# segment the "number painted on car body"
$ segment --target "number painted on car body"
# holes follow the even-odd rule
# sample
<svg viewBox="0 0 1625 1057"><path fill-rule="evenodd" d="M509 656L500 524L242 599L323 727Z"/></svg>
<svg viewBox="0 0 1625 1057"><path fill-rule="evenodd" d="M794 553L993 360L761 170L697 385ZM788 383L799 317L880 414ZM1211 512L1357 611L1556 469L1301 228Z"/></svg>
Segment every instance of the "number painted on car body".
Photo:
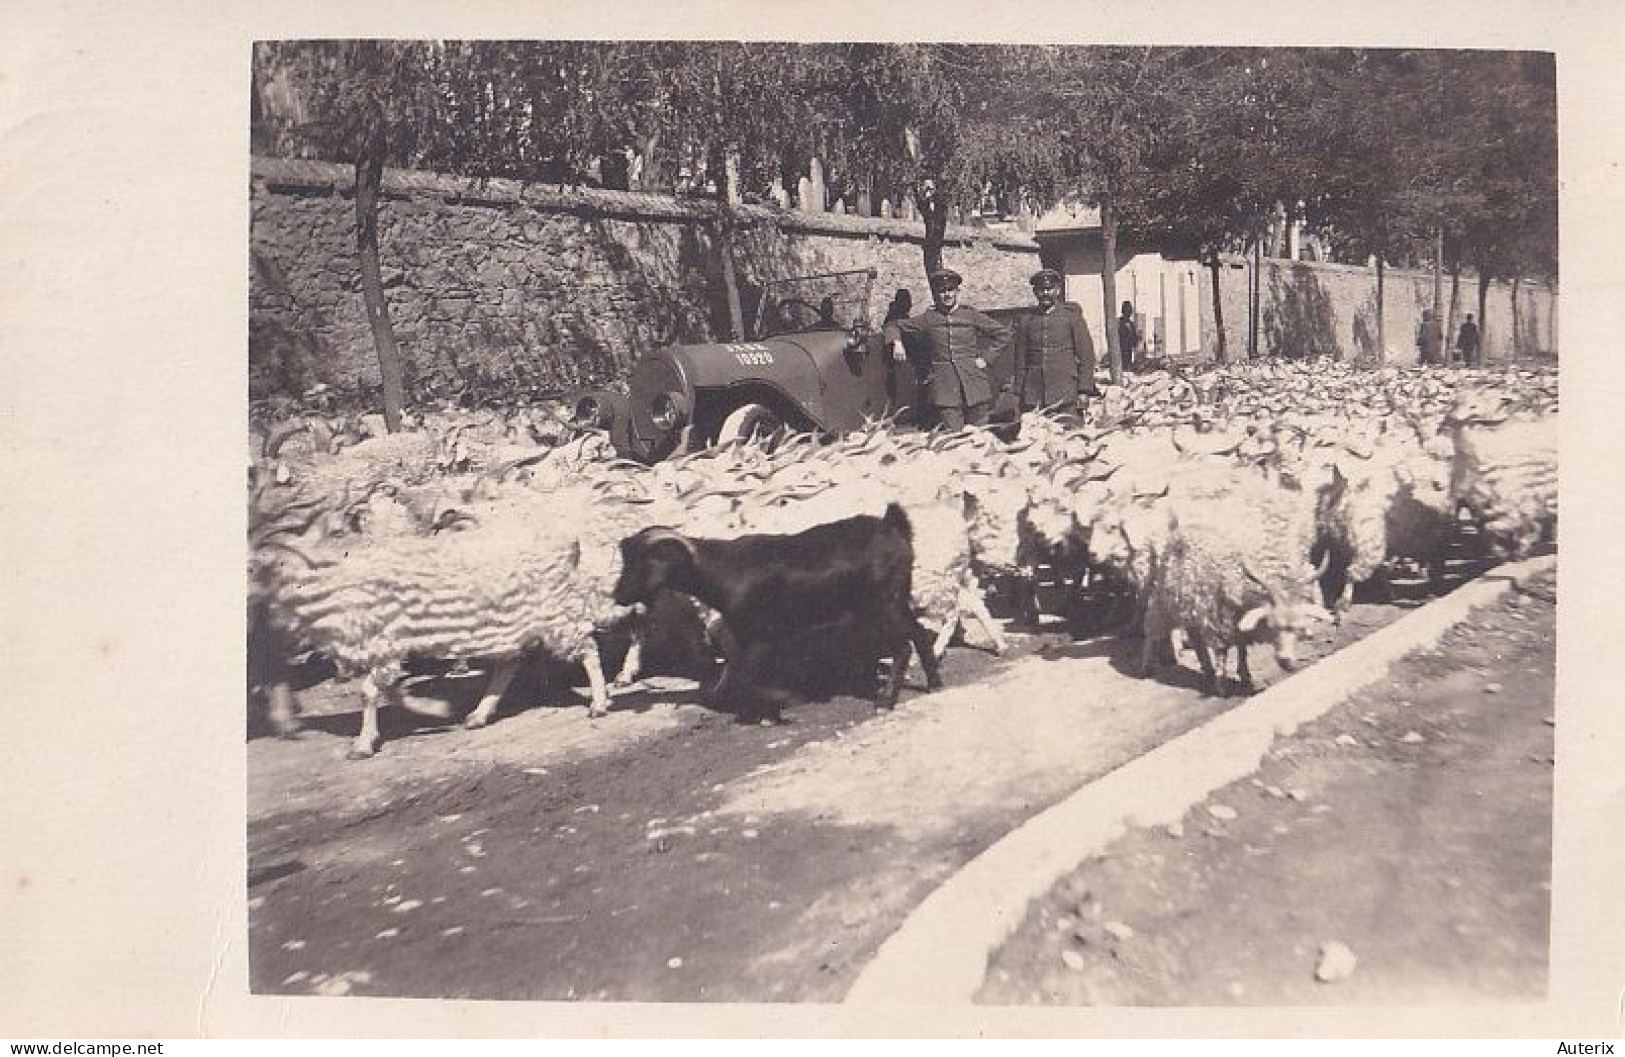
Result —
<svg viewBox="0 0 1625 1057"><path fill-rule="evenodd" d="M743 366L771 366L774 362L773 352L767 346L756 343L745 343L743 344L731 344L726 347L734 354L738 363Z"/></svg>

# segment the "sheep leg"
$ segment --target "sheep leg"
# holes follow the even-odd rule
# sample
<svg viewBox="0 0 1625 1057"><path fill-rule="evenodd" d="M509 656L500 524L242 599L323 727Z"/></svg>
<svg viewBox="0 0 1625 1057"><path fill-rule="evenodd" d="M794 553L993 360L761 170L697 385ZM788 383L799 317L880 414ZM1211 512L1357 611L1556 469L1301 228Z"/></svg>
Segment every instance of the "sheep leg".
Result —
<svg viewBox="0 0 1625 1057"><path fill-rule="evenodd" d="M1148 600L1133 593L1120 593L1109 604L1106 622L1114 633L1128 632L1136 628L1144 629L1146 627ZM1126 610L1128 615L1122 616Z"/></svg>
<svg viewBox="0 0 1625 1057"><path fill-rule="evenodd" d="M939 661L945 656L950 643L961 622L961 616L956 610L942 625L935 638L930 650L933 658Z"/></svg>
<svg viewBox="0 0 1625 1057"><path fill-rule="evenodd" d="M378 721L378 709L380 697L387 703L393 703L397 697L393 674L374 670L363 678L361 687L364 707L361 728L347 755L352 759L370 758L376 753L380 740Z"/></svg>
<svg viewBox="0 0 1625 1057"><path fill-rule="evenodd" d="M642 656L645 634L645 630L641 623L632 627L628 649L620 670L612 684L618 688L630 686L636 681L642 669Z"/></svg>
<svg viewBox="0 0 1625 1057"><path fill-rule="evenodd" d="M1237 652L1237 673L1240 686L1244 693L1252 694L1256 689L1250 670L1246 644L1238 644L1235 648Z"/></svg>
<svg viewBox="0 0 1625 1057"><path fill-rule="evenodd" d="M906 639L913 644L913 651L919 654L929 690L939 689L943 684L940 674L939 659L931 650L932 643L929 633L910 612L907 616ZM904 649L901 662L894 661L893 666L899 686L909 666L909 653Z"/></svg>
<svg viewBox="0 0 1625 1057"><path fill-rule="evenodd" d="M1065 613L1069 622L1077 623L1083 614L1086 590L1089 585L1089 574L1087 566L1071 565L1060 579L1063 592Z"/></svg>
<svg viewBox="0 0 1625 1057"><path fill-rule="evenodd" d="M279 681L272 684L266 691L269 724L278 737L291 738L301 730L297 704L290 687L286 681Z"/></svg>
<svg viewBox="0 0 1625 1057"><path fill-rule="evenodd" d="M890 645L890 664L886 682L882 685L881 694L875 701L876 711L893 708L899 696L904 678L910 666L913 652L920 655L928 690L936 690L942 686L938 656L934 653L931 634L913 615L911 611L905 611L897 620L888 622L888 626L882 629L885 639Z"/></svg>
<svg viewBox="0 0 1625 1057"><path fill-rule="evenodd" d="M589 718L597 718L608 712L609 698L599 652L595 643L589 638L586 645L582 662L589 680L591 699L589 707Z"/></svg>
<svg viewBox="0 0 1625 1057"><path fill-rule="evenodd" d="M1151 677L1160 666L1161 657L1157 645L1160 636L1153 630L1148 628L1143 632L1139 663L1139 675L1143 678Z"/></svg>
<svg viewBox="0 0 1625 1057"><path fill-rule="evenodd" d="M1217 694L1222 692L1222 678L1216 671L1213 657L1202 634L1192 629L1189 633L1191 644L1197 656L1204 678L1204 689L1209 693ZM1223 656L1221 652L1219 661L1223 662Z"/></svg>
<svg viewBox="0 0 1625 1057"><path fill-rule="evenodd" d="M967 608L971 616L975 619L992 643L995 654L1002 655L1008 648L1008 642L1002 630L992 616L979 590L967 589L962 593L961 604ZM940 651L937 656L941 659Z"/></svg>
<svg viewBox="0 0 1625 1057"><path fill-rule="evenodd" d="M1141 634L1141 646L1139 674L1142 678L1150 677L1164 665L1178 659L1172 648L1171 637L1179 629L1170 629L1167 625L1167 617L1161 606L1153 606L1149 598L1138 607L1136 618Z"/></svg>
<svg viewBox="0 0 1625 1057"><path fill-rule="evenodd" d="M492 675L490 681L476 708L464 721L464 727L471 730L485 727L493 716L499 702L517 673L521 663L519 657L501 661Z"/></svg>

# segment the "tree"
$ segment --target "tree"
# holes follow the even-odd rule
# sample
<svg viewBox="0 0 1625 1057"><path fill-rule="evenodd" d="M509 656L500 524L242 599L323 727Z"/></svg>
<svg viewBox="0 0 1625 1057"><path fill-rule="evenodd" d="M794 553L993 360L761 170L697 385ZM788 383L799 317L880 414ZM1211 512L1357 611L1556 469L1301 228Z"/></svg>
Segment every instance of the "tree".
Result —
<svg viewBox="0 0 1625 1057"><path fill-rule="evenodd" d="M1116 316L1117 239L1126 220L1131 225L1148 220L1159 161L1170 157L1169 142L1191 136L1195 113L1190 102L1204 82L1214 56L1197 48L1105 47L1046 47L1030 49L1021 56L1022 71L1002 101L1018 114L1016 132L1029 148L1025 153L986 151L983 157L998 158L1021 169L1032 192L1044 204L1074 197L1094 203L1100 209L1102 248L1102 293L1105 319ZM1112 383L1122 383L1122 354L1114 327L1106 327L1106 337Z"/></svg>
<svg viewBox="0 0 1625 1057"><path fill-rule="evenodd" d="M968 100L998 74L998 61L1015 51L1007 47L948 44L841 44L814 47L808 69L805 117L814 131L811 150L830 161L833 169L887 197L909 195L923 223L922 266L927 276L942 267L942 251L951 210L972 200L976 188L976 143L966 137Z"/></svg>
<svg viewBox="0 0 1625 1057"><path fill-rule="evenodd" d="M1478 314L1481 330L1487 330L1486 305L1488 288L1495 277L1553 279L1557 274L1557 167L1555 70L1551 55L1538 53L1481 53L1463 79L1463 87L1479 101L1467 171L1477 206L1465 219L1461 235L1461 255L1473 264L1478 274Z"/></svg>
<svg viewBox="0 0 1625 1057"><path fill-rule="evenodd" d="M1555 96L1550 55L1443 51L1371 51L1355 49L1314 53L1312 86L1297 113L1297 138L1314 162L1313 220L1347 258L1375 257L1377 267L1379 357L1386 339L1381 296L1385 263L1434 262L1436 310L1442 308L1439 275L1448 260L1470 259L1480 270L1480 315L1490 275L1520 275L1523 268L1555 267Z"/></svg>
<svg viewBox="0 0 1625 1057"><path fill-rule="evenodd" d="M1223 255L1256 248L1278 205L1298 203L1315 189L1307 170L1308 157L1296 142L1286 117L1305 90L1305 54L1297 51L1227 48L1202 51L1201 75L1183 94L1189 118L1174 125L1147 157L1145 189L1134 204L1138 223L1194 246L1198 259L1209 269L1217 333L1216 357L1221 363L1230 359L1220 284Z"/></svg>
<svg viewBox="0 0 1625 1057"><path fill-rule="evenodd" d="M303 42L262 43L256 46L256 65L286 79L302 99L293 113L298 124L264 132L259 138L288 141L326 157L351 159L354 168L358 259L365 310L379 362L384 416L389 431L399 430L405 398L403 368L383 292L378 252L377 199L386 162L409 163L422 140L434 131L442 98L430 73L435 68L434 44L421 42L348 41L339 43Z"/></svg>

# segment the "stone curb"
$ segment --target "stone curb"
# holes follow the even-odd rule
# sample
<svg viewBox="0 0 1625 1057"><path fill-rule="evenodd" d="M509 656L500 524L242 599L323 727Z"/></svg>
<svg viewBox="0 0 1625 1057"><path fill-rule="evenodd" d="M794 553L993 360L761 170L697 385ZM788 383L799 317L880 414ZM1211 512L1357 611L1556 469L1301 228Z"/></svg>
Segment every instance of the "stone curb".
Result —
<svg viewBox="0 0 1625 1057"><path fill-rule="evenodd" d="M1206 723L1099 778L1006 835L933 891L882 945L848 991L845 1003L869 1005L970 1004L983 981L989 957L1023 920L1029 904L1080 863L1128 829L1173 823L1211 792L1256 770L1277 735L1288 735L1385 675L1390 663L1435 642L1476 608L1496 601L1514 586L1556 567L1556 556L1544 556L1498 567L1350 645Z"/></svg>

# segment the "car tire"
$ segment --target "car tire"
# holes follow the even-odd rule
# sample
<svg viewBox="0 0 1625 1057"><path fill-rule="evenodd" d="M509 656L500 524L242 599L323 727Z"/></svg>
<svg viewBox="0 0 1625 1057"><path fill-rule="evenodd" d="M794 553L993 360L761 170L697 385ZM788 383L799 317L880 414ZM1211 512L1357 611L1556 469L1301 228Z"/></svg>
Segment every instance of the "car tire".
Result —
<svg viewBox="0 0 1625 1057"><path fill-rule="evenodd" d="M718 431L717 442L722 443L746 439L754 435L765 437L772 442L786 431L785 424L779 415L763 404L749 403L740 406L725 417Z"/></svg>

